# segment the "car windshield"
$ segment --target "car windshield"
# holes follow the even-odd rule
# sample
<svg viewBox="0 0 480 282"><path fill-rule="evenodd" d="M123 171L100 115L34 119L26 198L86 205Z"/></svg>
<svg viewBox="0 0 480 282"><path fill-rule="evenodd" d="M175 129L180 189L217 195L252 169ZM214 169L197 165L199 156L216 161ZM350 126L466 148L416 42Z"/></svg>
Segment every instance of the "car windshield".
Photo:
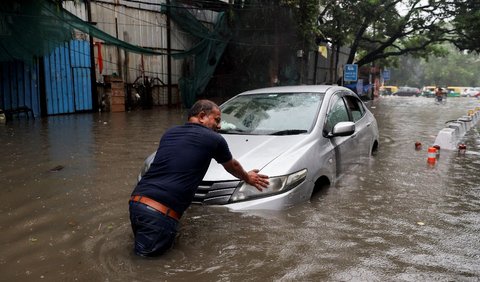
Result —
<svg viewBox="0 0 480 282"><path fill-rule="evenodd" d="M221 106L222 118L220 133L233 134L274 135L292 135L310 132L316 120L318 110L324 97L324 93L263 93L265 94L245 95L240 95L227 102Z"/></svg>

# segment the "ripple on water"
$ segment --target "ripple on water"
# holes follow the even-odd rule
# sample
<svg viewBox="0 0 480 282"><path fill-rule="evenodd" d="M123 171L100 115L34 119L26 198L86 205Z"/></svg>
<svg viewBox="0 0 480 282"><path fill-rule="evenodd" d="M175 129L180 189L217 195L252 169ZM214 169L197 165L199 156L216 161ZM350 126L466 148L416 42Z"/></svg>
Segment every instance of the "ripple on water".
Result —
<svg viewBox="0 0 480 282"><path fill-rule="evenodd" d="M433 168L426 165L426 150L446 121L464 115L468 99L449 99L445 105L435 105L432 99L392 97L373 101L380 132L379 153L310 201L287 210L262 213L235 213L210 207L193 207L183 219L180 235L175 248L160 258L146 259L133 255L133 239L129 224L126 202L142 159L157 147L160 135L171 125L183 123L184 117L167 114L165 110L136 112L114 115L95 115L94 121L76 122L72 119L57 117L41 128L26 126L0 132L0 139L5 140L8 160L0 166L0 183L8 185L0 193L8 199L0 209L2 220L1 239L5 242L0 257L2 279L9 281L43 279L54 281L72 280L99 281L277 281L431 281L476 281L480 275L478 268L479 253L480 159L478 130L466 135L467 153L462 156L444 151ZM57 165L64 165L64 169L54 173L46 172ZM425 145L421 151L413 150L416 140ZM29 160L36 160L34 167Z"/></svg>

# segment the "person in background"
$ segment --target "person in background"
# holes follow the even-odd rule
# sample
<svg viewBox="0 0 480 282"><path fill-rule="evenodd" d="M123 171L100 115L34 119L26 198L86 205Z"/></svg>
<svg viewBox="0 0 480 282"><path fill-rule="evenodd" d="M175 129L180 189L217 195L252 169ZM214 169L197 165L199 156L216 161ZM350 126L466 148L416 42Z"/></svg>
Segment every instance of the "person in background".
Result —
<svg viewBox="0 0 480 282"><path fill-rule="evenodd" d="M136 254L142 256L159 256L172 247L178 229L179 219L192 202L194 195L206 172L212 159L223 165L226 171L261 191L269 185L268 176L259 173L258 168L246 172L238 161L233 158L225 139L216 132L220 129L221 113L219 108L214 102L207 100L199 100L189 109L188 120L184 125L174 127L166 131L161 140L154 159L149 169L138 183L131 195L129 203L130 220L135 241L134 248Z"/></svg>
<svg viewBox="0 0 480 282"><path fill-rule="evenodd" d="M443 91L441 87L437 87L435 91L435 95L436 101L441 102L443 99L443 95L444 95Z"/></svg>

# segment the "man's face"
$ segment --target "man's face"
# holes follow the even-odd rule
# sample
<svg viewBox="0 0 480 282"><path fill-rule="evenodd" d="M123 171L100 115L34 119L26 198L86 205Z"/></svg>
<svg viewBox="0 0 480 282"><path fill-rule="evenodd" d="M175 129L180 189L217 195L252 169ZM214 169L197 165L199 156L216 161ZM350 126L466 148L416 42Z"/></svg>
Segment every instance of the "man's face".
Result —
<svg viewBox="0 0 480 282"><path fill-rule="evenodd" d="M214 108L208 115L205 114L201 119L201 123L205 126L215 131L217 131L222 127L220 126L221 120L221 113L219 109L218 108Z"/></svg>

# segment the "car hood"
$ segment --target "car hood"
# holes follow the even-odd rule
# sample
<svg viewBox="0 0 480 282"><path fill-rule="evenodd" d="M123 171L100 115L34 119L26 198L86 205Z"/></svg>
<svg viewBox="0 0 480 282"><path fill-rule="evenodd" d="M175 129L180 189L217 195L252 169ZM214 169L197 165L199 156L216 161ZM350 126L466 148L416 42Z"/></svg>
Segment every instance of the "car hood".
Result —
<svg viewBox="0 0 480 282"><path fill-rule="evenodd" d="M309 136L305 134L286 136L245 135L241 135L221 134L226 140L232 153L234 159L238 160L245 170L248 171L254 169L262 169L279 156L299 143ZM213 159L203 181L235 180L237 178L230 174L219 164Z"/></svg>

